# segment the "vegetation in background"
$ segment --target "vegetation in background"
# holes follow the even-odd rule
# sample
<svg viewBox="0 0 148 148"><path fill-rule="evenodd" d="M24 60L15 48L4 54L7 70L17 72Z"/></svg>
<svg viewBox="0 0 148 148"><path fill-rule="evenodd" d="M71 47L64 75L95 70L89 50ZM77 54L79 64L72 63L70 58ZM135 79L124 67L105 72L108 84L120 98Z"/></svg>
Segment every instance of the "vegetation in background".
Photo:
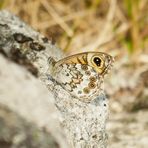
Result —
<svg viewBox="0 0 148 148"><path fill-rule="evenodd" d="M147 27L148 1L144 0L140 1L141 0L81 0L83 1L75 0L70 1L66 0L15 0L0 0L0 9L4 8L9 10L16 14L36 29L41 32L54 42L56 42L61 49L68 54L80 52L85 51L99 51L112 52L116 55L120 55L120 52L127 54L127 52L131 55L137 55L137 53L143 52L147 47L148 28Z"/></svg>

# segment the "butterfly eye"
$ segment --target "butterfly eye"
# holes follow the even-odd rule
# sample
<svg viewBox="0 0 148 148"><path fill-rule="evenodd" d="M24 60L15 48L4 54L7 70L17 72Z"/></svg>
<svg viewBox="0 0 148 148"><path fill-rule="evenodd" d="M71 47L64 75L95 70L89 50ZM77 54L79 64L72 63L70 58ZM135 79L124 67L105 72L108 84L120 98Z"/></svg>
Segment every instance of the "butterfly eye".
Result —
<svg viewBox="0 0 148 148"><path fill-rule="evenodd" d="M101 59L98 57L94 57L93 61L99 68L101 65Z"/></svg>

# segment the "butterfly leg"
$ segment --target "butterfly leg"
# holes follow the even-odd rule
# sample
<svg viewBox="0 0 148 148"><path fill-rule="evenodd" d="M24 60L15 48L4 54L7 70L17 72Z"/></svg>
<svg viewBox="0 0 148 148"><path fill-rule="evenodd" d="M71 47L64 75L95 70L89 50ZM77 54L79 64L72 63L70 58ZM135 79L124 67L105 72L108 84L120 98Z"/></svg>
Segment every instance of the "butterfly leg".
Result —
<svg viewBox="0 0 148 148"><path fill-rule="evenodd" d="M51 66L55 65L56 62L54 58L53 57L49 57L48 60L49 65L53 65Z"/></svg>
<svg viewBox="0 0 148 148"><path fill-rule="evenodd" d="M47 73L51 75L53 74L53 68L56 62L53 57L49 57L48 60L48 72Z"/></svg>

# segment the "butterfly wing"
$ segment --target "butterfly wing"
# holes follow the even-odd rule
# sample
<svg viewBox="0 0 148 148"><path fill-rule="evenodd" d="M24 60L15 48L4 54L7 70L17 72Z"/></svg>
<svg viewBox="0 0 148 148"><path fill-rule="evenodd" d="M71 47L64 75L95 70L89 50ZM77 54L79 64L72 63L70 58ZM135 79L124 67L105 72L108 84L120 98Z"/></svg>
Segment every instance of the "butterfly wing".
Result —
<svg viewBox="0 0 148 148"><path fill-rule="evenodd" d="M60 83L62 87L68 91L74 96L79 99L85 102L88 102L97 96L100 90L100 86L102 81L101 80L101 79L96 72L91 66L79 64L62 64L57 67L56 66L56 71L54 74L54 78Z"/></svg>
<svg viewBox="0 0 148 148"><path fill-rule="evenodd" d="M72 94L72 95L85 102L89 102L94 99L95 99L101 90L101 84L103 80L104 75L108 72L111 67L114 60L111 56L105 53L97 52L84 52L86 53L81 53L70 56L67 57L56 62L55 62L53 70L53 76L58 83L66 90Z"/></svg>

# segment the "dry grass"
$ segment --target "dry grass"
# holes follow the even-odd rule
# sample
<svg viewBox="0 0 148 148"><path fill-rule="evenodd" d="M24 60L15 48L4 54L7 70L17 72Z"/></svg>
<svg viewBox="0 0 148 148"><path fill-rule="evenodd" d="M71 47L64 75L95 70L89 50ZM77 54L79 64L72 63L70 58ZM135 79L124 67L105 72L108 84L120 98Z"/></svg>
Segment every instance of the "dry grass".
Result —
<svg viewBox="0 0 148 148"><path fill-rule="evenodd" d="M39 31L58 44L61 49L68 54L81 52L84 51L102 51L109 52L120 57L120 55L124 55L131 52L134 56L147 49L148 45L148 37L147 19L148 1L146 0L103 0L70 0L72 1L64 0L4 0L0 2L1 8L7 9L19 16L28 23L34 28Z"/></svg>

